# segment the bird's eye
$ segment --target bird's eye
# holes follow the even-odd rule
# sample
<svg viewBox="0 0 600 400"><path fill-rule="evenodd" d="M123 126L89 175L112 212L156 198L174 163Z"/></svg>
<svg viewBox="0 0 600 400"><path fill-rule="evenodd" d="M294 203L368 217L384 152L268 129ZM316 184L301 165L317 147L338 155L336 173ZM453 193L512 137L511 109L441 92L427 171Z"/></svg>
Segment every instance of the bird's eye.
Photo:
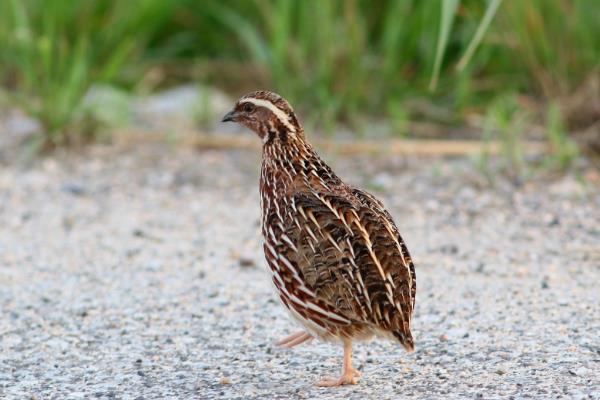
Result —
<svg viewBox="0 0 600 400"><path fill-rule="evenodd" d="M252 112L255 108L255 106L251 103L245 103L243 107L243 111L247 113L248 113Z"/></svg>

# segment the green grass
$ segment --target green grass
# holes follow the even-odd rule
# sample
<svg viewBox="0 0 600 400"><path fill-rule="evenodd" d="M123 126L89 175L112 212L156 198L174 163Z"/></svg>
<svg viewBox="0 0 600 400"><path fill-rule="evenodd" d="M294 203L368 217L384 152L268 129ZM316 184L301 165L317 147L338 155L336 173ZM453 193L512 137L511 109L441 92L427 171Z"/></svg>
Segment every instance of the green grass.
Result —
<svg viewBox="0 0 600 400"><path fill-rule="evenodd" d="M526 123L530 117L527 112L520 107L517 100L514 96L504 96L496 99L490 106L485 116L485 120L482 137L484 144L484 149L477 161L478 167L492 180L494 171L500 170L510 177L515 181L519 181L529 173L520 144ZM491 157L488 148L492 140L496 140L501 144L499 165L492 167Z"/></svg>
<svg viewBox="0 0 600 400"><path fill-rule="evenodd" d="M555 103L551 103L548 109L547 115L546 130L547 139L551 146L551 154L546 161L550 166L564 169L571 165L572 161L578 156L578 149L576 145L568 136L558 105Z"/></svg>
<svg viewBox="0 0 600 400"><path fill-rule="evenodd" d="M2 80L7 88L8 97L38 120L42 124L44 145L60 145L81 136L88 136L94 133L97 121L102 119L94 116L93 107L87 107L83 99L93 85L116 83L119 75L135 53L142 53L145 49L145 36L161 22L163 13L170 11L158 1L135 1L131 2L99 1L81 2L77 0L5 0L0 5L0 65L2 69Z"/></svg>
<svg viewBox="0 0 600 400"><path fill-rule="evenodd" d="M539 0L517 1L446 0L436 1L408 0L335 0L313 1L272 0L237 1L233 0L172 0L135 0L128 2L113 0L5 0L0 3L0 83L10 98L42 122L46 141L59 145L80 134L93 134L102 118L83 101L92 86L115 87L122 91L147 91L188 76L202 83L212 83L236 95L256 87L270 88L289 98L304 115L311 115L307 125L321 124L327 131L340 122L363 128L365 116L390 118L392 134L409 135L411 122L424 120L445 125L461 125L473 114L487 115L498 123L505 118L516 118L505 104L507 98L526 96L539 107L526 111L543 119L547 112L548 139L559 154L566 145L565 155L557 155L557 165L564 166L572 159L572 143L559 138L570 128L562 122L570 119L551 106L572 93L591 76L600 74L600 8L595 0ZM145 73L149 67L160 70L162 78L143 88ZM501 135L511 148L513 138Z"/></svg>

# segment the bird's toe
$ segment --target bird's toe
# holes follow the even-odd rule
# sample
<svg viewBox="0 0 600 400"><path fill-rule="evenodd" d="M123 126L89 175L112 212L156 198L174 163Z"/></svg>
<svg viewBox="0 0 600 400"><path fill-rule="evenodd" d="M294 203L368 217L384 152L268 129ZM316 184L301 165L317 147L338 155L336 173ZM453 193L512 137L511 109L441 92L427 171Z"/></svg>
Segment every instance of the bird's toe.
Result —
<svg viewBox="0 0 600 400"><path fill-rule="evenodd" d="M335 387L345 385L352 385L357 384L358 380L356 373L361 374L355 370L338 378L334 378L328 377L321 380L315 383L316 386L321 387Z"/></svg>

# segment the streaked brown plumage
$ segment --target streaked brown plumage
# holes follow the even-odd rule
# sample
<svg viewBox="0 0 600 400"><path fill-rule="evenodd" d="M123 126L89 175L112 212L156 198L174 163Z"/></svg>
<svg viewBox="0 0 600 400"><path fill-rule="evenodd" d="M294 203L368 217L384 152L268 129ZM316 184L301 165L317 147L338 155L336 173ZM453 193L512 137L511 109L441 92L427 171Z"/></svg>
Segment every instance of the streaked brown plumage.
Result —
<svg viewBox="0 0 600 400"><path fill-rule="evenodd" d="M344 345L344 365L340 379L326 379L317 384L325 386L356 383L358 373L350 365L351 341L370 338L374 336L386 336L398 341L410 352L414 347L410 327L416 292L416 275L410 256L394 222L382 203L371 194L344 183L319 156L307 140L293 110L285 100L273 92L257 91L243 96L222 120L240 123L257 133L263 142L263 155L260 183L264 252L280 299L290 314L306 329L281 341L281 345L291 347L316 337L324 340L341 341Z"/></svg>

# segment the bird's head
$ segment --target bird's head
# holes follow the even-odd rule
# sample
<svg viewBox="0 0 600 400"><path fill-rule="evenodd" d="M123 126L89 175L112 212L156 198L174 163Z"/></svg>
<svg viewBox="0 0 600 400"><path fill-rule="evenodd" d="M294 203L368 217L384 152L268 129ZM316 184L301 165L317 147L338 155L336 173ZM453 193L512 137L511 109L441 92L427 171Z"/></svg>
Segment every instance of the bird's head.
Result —
<svg viewBox="0 0 600 400"><path fill-rule="evenodd" d="M264 144L274 143L280 141L284 143L295 138L302 138L303 134L302 129L293 110L287 101L277 94L267 91L255 91L242 96L236 103L233 109L223 117L222 122L232 121L243 125L255 132L262 140Z"/></svg>

